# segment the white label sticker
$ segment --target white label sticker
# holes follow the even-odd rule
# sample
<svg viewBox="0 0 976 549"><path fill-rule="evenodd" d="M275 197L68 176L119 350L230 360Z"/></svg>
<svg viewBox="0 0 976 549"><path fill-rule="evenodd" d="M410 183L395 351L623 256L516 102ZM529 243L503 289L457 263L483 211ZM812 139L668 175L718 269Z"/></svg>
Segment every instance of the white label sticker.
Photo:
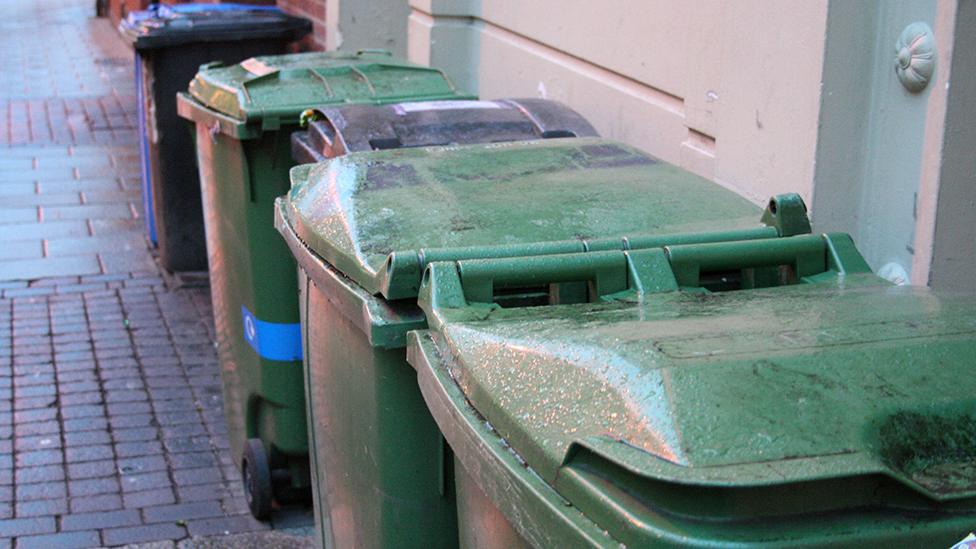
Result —
<svg viewBox="0 0 976 549"><path fill-rule="evenodd" d="M418 112L438 110L482 109L500 109L504 106L492 101L458 100L445 100L443 101L434 101L401 103L393 106L400 116L412 112Z"/></svg>

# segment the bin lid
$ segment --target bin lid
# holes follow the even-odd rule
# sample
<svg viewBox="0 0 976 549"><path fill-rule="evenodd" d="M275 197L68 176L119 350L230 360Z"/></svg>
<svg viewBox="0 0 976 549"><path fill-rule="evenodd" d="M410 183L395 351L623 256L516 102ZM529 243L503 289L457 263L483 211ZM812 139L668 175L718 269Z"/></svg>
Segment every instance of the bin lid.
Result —
<svg viewBox="0 0 976 549"><path fill-rule="evenodd" d="M282 200L283 218L310 249L371 293L396 298L416 296L424 263L444 252L479 257L541 253L538 243L551 243L561 251L581 251L586 242L608 238L619 249L621 238L652 234L745 230L763 231L757 206L708 180L656 159L627 145L598 138L576 138L351 153L323 163L302 165L291 169L292 189Z"/></svg>
<svg viewBox="0 0 976 549"><path fill-rule="evenodd" d="M275 7L243 4L204 4L181 4L177 5L153 4L147 10L131 12L119 25L120 32L138 50L152 49L192 43L277 38L287 41L296 40L309 33L312 28L309 20L287 14Z"/></svg>
<svg viewBox="0 0 976 549"><path fill-rule="evenodd" d="M502 278L519 269L496 259L434 263L419 297L434 336L416 335L409 353L423 380L428 368L461 389L452 406L473 409L522 460L582 511L605 519L612 513L602 497L618 503L636 521L661 513L721 520L889 505L931 509L948 500L966 500L956 509L976 510L976 313L976 297L937 293L926 288L892 286L871 273L847 237L810 235L747 243L708 244L626 252L607 258L602 277L614 260L626 280L657 258L665 266L647 270L652 280L666 273L672 281L649 292L622 292L591 303L505 308L468 297L492 269ZM709 293L682 284L675 257L761 256L762 246L775 255L793 244L813 258L818 238L823 240L820 266L800 284ZM557 264L577 262L580 271L599 258L594 253L549 257L547 266L537 258L524 258L522 279L545 283L555 273L572 280ZM851 255L853 268L835 266L830 256ZM434 411L438 423L457 421Z"/></svg>
<svg viewBox="0 0 976 549"><path fill-rule="evenodd" d="M317 120L309 124L306 141L321 157L329 158L350 152L443 145L499 142L545 138L572 137L596 137L598 133L583 117L568 107L555 101L540 99L502 99L492 101L454 100L409 102L386 105L351 105L319 109L316 113Z"/></svg>
<svg viewBox="0 0 976 549"><path fill-rule="evenodd" d="M462 99L470 97L456 89L447 76L441 70L424 67L391 57L388 52L370 50L353 53L335 52L319 52L255 57L227 67L216 64L203 67L189 84L189 94L203 106L244 122L261 121L264 127L274 129L283 121L297 125L301 113L310 107L351 103L383 104L416 99Z"/></svg>

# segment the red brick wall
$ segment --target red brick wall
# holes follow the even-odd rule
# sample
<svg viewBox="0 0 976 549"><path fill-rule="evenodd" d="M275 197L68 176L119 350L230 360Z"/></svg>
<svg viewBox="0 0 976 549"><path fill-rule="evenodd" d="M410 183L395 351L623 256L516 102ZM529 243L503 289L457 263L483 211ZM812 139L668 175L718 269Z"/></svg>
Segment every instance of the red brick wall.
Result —
<svg viewBox="0 0 976 549"><path fill-rule="evenodd" d="M313 33L298 43L301 50L324 50L325 46L325 20L326 0L277 0L277 6L285 11L311 20L313 24Z"/></svg>

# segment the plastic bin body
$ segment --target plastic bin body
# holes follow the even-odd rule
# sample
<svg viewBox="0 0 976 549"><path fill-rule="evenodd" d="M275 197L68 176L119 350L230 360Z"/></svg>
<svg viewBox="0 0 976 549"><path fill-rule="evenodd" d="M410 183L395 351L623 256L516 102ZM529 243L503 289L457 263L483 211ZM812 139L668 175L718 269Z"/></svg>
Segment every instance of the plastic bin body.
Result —
<svg viewBox="0 0 976 549"><path fill-rule="evenodd" d="M896 287L873 275L847 235L829 234L746 241L654 245L636 249L555 256L434 262L428 267L418 299L431 328L410 333L408 355L429 408L456 457L458 501L473 499L477 504L458 507L465 535L483 547L511 547L513 538L534 547L932 547L953 545L971 531L976 514L976 477L971 472L976 451L976 382L969 373L976 348L976 301L970 296L938 294L926 288ZM551 295L565 282L587 280L592 292L576 302L507 306L502 288L527 284L548 285Z"/></svg>
<svg viewBox="0 0 976 549"><path fill-rule="evenodd" d="M204 68L178 100L180 115L194 122L210 270L212 296L223 381L225 407L232 453L241 465L246 441L260 438L273 470L288 470L292 489L308 489L307 431L304 398L299 302L293 258L272 225L274 199L289 190L290 134L298 129L299 114L312 104L400 101L416 92L420 99L454 97L465 98L439 72L399 62L382 53L334 54L315 53L252 58L239 65ZM408 85L380 97L375 94L391 87L389 80L401 80L404 72L414 75L415 90ZM369 71L376 81L366 86L356 71ZM323 72L332 80L323 84Z"/></svg>
<svg viewBox="0 0 976 549"><path fill-rule="evenodd" d="M571 137L594 137L598 134L583 117L560 103L539 99L503 99L491 101L439 101L406 103L380 106L360 105L327 108L317 111L307 130L292 135L292 155L298 164L317 162L351 152L445 145L468 144Z"/></svg>
<svg viewBox="0 0 976 549"><path fill-rule="evenodd" d="M523 256L624 248L628 242L685 241L776 238L780 234L776 224L759 223L759 208L711 183L617 143L593 138L583 138L350 153L326 163L293 167L291 192L277 202L276 225L300 266L306 382L316 516L324 547L453 547L459 543L452 457L443 445L436 425L425 407L405 351L407 332L425 327L426 319L415 303L424 264L439 258ZM784 205L780 215L792 216L795 209ZM478 504L465 496L457 504ZM693 231L707 228L713 231L703 235Z"/></svg>
<svg viewBox="0 0 976 549"><path fill-rule="evenodd" d="M255 139L241 141L221 133L212 134L204 124L196 127L206 226L209 245L210 283L223 385L224 405L233 455L239 462L246 439L258 438L265 442L272 470L288 469L295 489L307 486L307 431L302 393L301 346L295 278L281 275L282 266L294 262L268 221L270 206L277 195L287 191L287 184L276 161L280 155L287 159L288 143L283 132L270 132Z"/></svg>
<svg viewBox="0 0 976 549"><path fill-rule="evenodd" d="M143 174L143 204L148 238L158 247L161 265L169 271L206 270L207 262L199 186L192 134L176 113L176 94L184 90L202 64L214 61L233 63L255 55L284 52L288 43L310 32L310 23L306 20L289 16L271 7L230 4L187 4L175 6L156 5L154 9L130 14L120 25L120 30L136 50L136 80ZM193 29L186 27L192 21Z"/></svg>

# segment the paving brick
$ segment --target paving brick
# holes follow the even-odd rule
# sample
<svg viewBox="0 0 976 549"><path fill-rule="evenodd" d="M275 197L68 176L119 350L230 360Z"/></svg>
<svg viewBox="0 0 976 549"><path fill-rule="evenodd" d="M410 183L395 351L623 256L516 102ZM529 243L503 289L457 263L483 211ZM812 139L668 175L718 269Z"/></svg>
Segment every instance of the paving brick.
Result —
<svg viewBox="0 0 976 549"><path fill-rule="evenodd" d="M35 484L17 484L15 492L17 501L28 501L48 499L64 499L67 493L65 484L62 480L61 482L46 482Z"/></svg>
<svg viewBox="0 0 976 549"><path fill-rule="evenodd" d="M196 452L212 450L213 448L209 437L195 437L191 438L184 438L164 439L163 442L169 452L174 453Z"/></svg>
<svg viewBox="0 0 976 549"><path fill-rule="evenodd" d="M68 479L75 480L113 476L118 472L114 462L110 460L93 461L78 463L68 463L67 468Z"/></svg>
<svg viewBox="0 0 976 549"><path fill-rule="evenodd" d="M28 397L14 399L13 404L14 410L25 410L41 408L47 408L52 406L56 403L57 399L56 395L48 395L50 396Z"/></svg>
<svg viewBox="0 0 976 549"><path fill-rule="evenodd" d="M100 404L81 404L79 405L61 407L61 414L64 419L74 419L88 417L96 417L105 415L105 408Z"/></svg>
<svg viewBox="0 0 976 549"><path fill-rule="evenodd" d="M202 502L183 503L179 504L143 508L143 517L146 522L159 522L185 520L198 518L219 517L226 516L219 503L215 501L204 501Z"/></svg>
<svg viewBox="0 0 976 549"><path fill-rule="evenodd" d="M142 390L144 387L144 382L140 379L137 378L133 379L124 379L110 380L103 383L103 387L107 394L118 391L125 391Z"/></svg>
<svg viewBox="0 0 976 549"><path fill-rule="evenodd" d="M156 419L160 425L164 427L179 426L189 424L199 424L201 421L201 415L195 411L180 411L178 412L162 412L156 414Z"/></svg>
<svg viewBox="0 0 976 549"><path fill-rule="evenodd" d="M259 521L248 515L239 515L228 517L190 520L185 523L188 531L191 536L213 536L226 535L235 533L261 531L267 530L271 527L267 524Z"/></svg>
<svg viewBox="0 0 976 549"><path fill-rule="evenodd" d="M122 402L118 403L110 403L106 406L110 416L115 416L135 414L143 414L150 413L152 410L148 402Z"/></svg>
<svg viewBox="0 0 976 549"><path fill-rule="evenodd" d="M119 484L118 479L113 476L107 477L78 480L72 480L68 482L68 493L73 497L115 493L119 493Z"/></svg>
<svg viewBox="0 0 976 549"><path fill-rule="evenodd" d="M198 423L191 423L183 425L173 426L165 426L161 428L163 439L180 438L185 438L189 436L196 437L201 437L207 435L206 429L202 422Z"/></svg>
<svg viewBox="0 0 976 549"><path fill-rule="evenodd" d="M13 377L13 384L18 387L18 389L36 386L43 386L50 387L51 392L56 389L55 385L55 377L53 372L37 372L25 375ZM46 392L40 394L47 394Z"/></svg>
<svg viewBox="0 0 976 549"><path fill-rule="evenodd" d="M220 469L214 466L204 467L188 469L182 469L173 471L173 477L178 485L194 485L221 482L223 479Z"/></svg>
<svg viewBox="0 0 976 549"><path fill-rule="evenodd" d="M94 530L89 531L69 532L41 535L19 537L17 540L17 549L80 549L94 547L100 544L100 539L99 532Z"/></svg>
<svg viewBox="0 0 976 549"><path fill-rule="evenodd" d="M162 540L181 539L186 536L186 531L184 527L169 523L165 524L155 524L149 525L107 529L103 531L103 543L110 546Z"/></svg>
<svg viewBox="0 0 976 549"><path fill-rule="evenodd" d="M28 410L21 410L14 413L14 422L18 424L25 423L54 420L57 416L58 410L52 407L53 408L47 408Z"/></svg>
<svg viewBox="0 0 976 549"><path fill-rule="evenodd" d="M157 423L153 415L153 414L148 413L114 416L108 419L114 429L132 428L139 427L148 427L155 426Z"/></svg>
<svg viewBox="0 0 976 549"><path fill-rule="evenodd" d="M51 449L61 447L61 438L56 434L45 434L43 435L17 437L15 444L15 448L18 452Z"/></svg>
<svg viewBox="0 0 976 549"><path fill-rule="evenodd" d="M211 500L216 500L232 496L233 495L230 489L222 483L213 483L211 484L203 484L183 486L177 486L177 492L182 502L189 502Z"/></svg>
<svg viewBox="0 0 976 549"><path fill-rule="evenodd" d="M110 528L135 525L142 523L139 512L133 509L119 510L84 513L77 513L66 515L61 517L61 529L64 531L69 531Z"/></svg>
<svg viewBox="0 0 976 549"><path fill-rule="evenodd" d="M116 455L120 457L131 457L153 455L159 455L162 451L162 445L157 441L141 441L137 442L126 442L116 443L115 448Z"/></svg>
<svg viewBox="0 0 976 549"><path fill-rule="evenodd" d="M112 446L105 444L101 445L74 447L69 447L65 449L65 456L68 463L75 463L88 461L103 460L110 459L114 456Z"/></svg>
<svg viewBox="0 0 976 549"><path fill-rule="evenodd" d="M64 431L67 433L79 433L84 431L99 430L106 429L108 425L108 418L99 416L97 417L89 417L74 419L63 420Z"/></svg>
<svg viewBox="0 0 976 549"><path fill-rule="evenodd" d="M151 507L174 504L176 500L172 488L161 488L159 489L128 493L123 494L123 505L127 508L136 508Z"/></svg>
<svg viewBox="0 0 976 549"><path fill-rule="evenodd" d="M159 471L135 474L123 474L121 482L123 492L130 493L145 491L155 489L167 488L171 486L172 482L167 471Z"/></svg>
<svg viewBox="0 0 976 549"><path fill-rule="evenodd" d="M63 499L45 499L43 500L38 500L17 502L15 509L18 518L51 516L60 515L67 513L68 507L67 500Z"/></svg>
<svg viewBox="0 0 976 549"><path fill-rule="evenodd" d="M15 461L17 468L44 465L57 464L61 463L62 459L61 449L53 449L49 450L41 450L16 453Z"/></svg>
<svg viewBox="0 0 976 549"><path fill-rule="evenodd" d="M89 446L103 444L108 444L112 441L108 432L103 430L97 430L95 431L77 431L79 432L66 431L64 435L65 443L65 447Z"/></svg>
<svg viewBox="0 0 976 549"><path fill-rule="evenodd" d="M18 423L14 426L15 434L19 437L27 437L37 435L58 435L62 426L55 420L47 421L24 423Z"/></svg>
<svg viewBox="0 0 976 549"><path fill-rule="evenodd" d="M216 469L218 466L218 462L213 452L207 451L205 452L175 453L169 455L169 461L174 469L194 469L207 468Z"/></svg>
<svg viewBox="0 0 976 549"><path fill-rule="evenodd" d="M112 438L117 442L129 442L150 441L158 439L159 435L159 429L152 427L146 427L142 428L124 428L114 429L112 433Z"/></svg>
<svg viewBox="0 0 976 549"><path fill-rule="evenodd" d="M61 464L49 465L30 467L18 467L15 471L15 478L18 485L22 484L37 483L55 482L64 480L64 470Z"/></svg>
<svg viewBox="0 0 976 549"><path fill-rule="evenodd" d="M105 392L105 402L113 403L120 402L141 402L149 400L149 394L145 391L141 389L124 389L126 390L108 391Z"/></svg>
<svg viewBox="0 0 976 549"><path fill-rule="evenodd" d="M71 352L78 352L83 351L88 352L92 352L92 342L89 340L84 340L82 341L58 342L54 343L54 350L56 354L61 354ZM59 287L59 292L61 291L61 287Z"/></svg>
<svg viewBox="0 0 976 549"><path fill-rule="evenodd" d="M21 384L17 383L15 386L14 396L18 399L28 397L46 397L56 395L56 387L52 384ZM40 373L36 373L25 376L18 376L18 378L35 378L44 375ZM53 379L53 373L48 375Z"/></svg>
<svg viewBox="0 0 976 549"><path fill-rule="evenodd" d="M102 495L79 497L70 499L69 504L71 512L76 513L84 513L98 511L106 511L118 509L122 508L122 501L120 496L116 494L106 494Z"/></svg>
<svg viewBox="0 0 976 549"><path fill-rule="evenodd" d="M33 534L51 533L57 531L54 517L36 517L34 518L21 518L4 520L0 520L0 536L9 537L23 536Z"/></svg>

